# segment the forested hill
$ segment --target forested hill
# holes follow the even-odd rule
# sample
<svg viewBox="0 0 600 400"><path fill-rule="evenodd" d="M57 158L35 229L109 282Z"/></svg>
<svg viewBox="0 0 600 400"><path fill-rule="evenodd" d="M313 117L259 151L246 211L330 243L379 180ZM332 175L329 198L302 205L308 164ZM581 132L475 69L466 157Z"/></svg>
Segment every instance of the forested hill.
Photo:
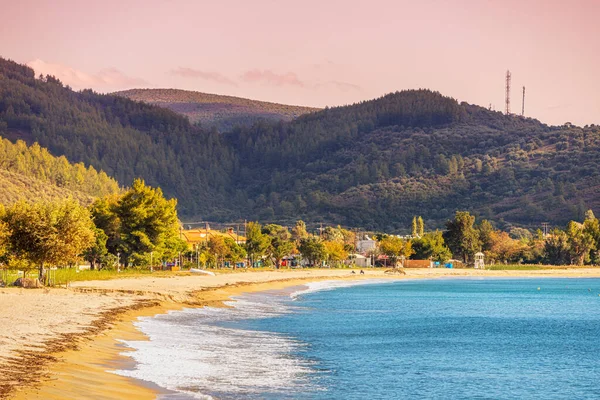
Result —
<svg viewBox="0 0 600 400"><path fill-rule="evenodd" d="M251 125L259 120L264 119L276 122L280 120L289 121L304 114L319 110L316 108L287 105L260 101L230 96L226 96L199 92L173 89L133 89L114 93L115 95L164 107L183 115L187 116L192 123L200 122L204 126L208 128L215 126L219 131L227 131L238 125Z"/></svg>
<svg viewBox="0 0 600 400"><path fill-rule="evenodd" d="M52 200L60 198L70 197L84 204L89 203L96 197L118 193L120 189L118 183L103 172L98 172L91 166L86 168L82 163L72 164L63 156L59 157L52 156L46 149L42 148L36 143L28 147L22 140L12 144L9 140L0 138L0 204L6 205L21 200Z"/></svg>
<svg viewBox="0 0 600 400"><path fill-rule="evenodd" d="M512 224L535 227L544 222L559 224L581 217L587 208L600 209L600 182L598 166L600 161L600 129L596 126L582 128L570 126L550 127L532 119L506 115L463 103L428 90L402 91L351 106L332 108L301 116L289 122L260 121L250 126L237 127L223 134L193 126L186 118L169 110L116 96L95 94L91 91L73 92L51 77L35 79L32 69L0 59L0 135L38 142L56 155L65 155L71 161L88 163L127 183L140 175L149 185L161 186L167 195L178 198L180 212L184 219L228 221L238 219L287 222L300 218L308 221L337 223L371 229L407 231L413 215L422 215L428 227L438 227L458 209L468 210L504 225Z"/></svg>

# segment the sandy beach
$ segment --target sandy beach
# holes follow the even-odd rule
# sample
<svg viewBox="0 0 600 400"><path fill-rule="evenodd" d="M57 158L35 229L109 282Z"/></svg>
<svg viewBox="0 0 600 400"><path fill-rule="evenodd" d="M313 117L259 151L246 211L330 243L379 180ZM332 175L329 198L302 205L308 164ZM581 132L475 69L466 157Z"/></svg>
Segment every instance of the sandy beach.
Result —
<svg viewBox="0 0 600 400"><path fill-rule="evenodd" d="M467 269L406 269L406 275L389 275L380 269L365 270L365 275L351 274L349 269L298 270L222 273L212 276L193 276L145 277L73 283L69 289L34 289L4 288L0 292L0 398L43 399L93 398L98 399L155 398L162 390L149 384L113 374L107 371L125 367L131 362L128 357L118 355L126 350L117 339L140 339L142 335L135 330L132 322L141 316L154 315L186 307L223 306L223 301L240 293L268 290L300 285L309 281L349 279L411 279L460 277L600 277L600 268L568 268L527 271L490 271Z"/></svg>

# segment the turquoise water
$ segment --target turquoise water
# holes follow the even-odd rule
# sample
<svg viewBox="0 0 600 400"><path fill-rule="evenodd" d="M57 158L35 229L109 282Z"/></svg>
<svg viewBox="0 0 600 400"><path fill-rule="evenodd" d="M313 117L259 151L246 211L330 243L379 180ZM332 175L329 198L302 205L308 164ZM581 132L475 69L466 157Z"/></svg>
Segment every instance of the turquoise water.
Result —
<svg viewBox="0 0 600 400"><path fill-rule="evenodd" d="M569 399L600 398L600 279L535 279L461 279L401 281L327 289L327 284L318 283L307 292L293 295L278 293L245 296L229 317L192 311L146 320L139 327L152 337L146 345L131 343L141 373L129 375L153 381L174 391L172 398L347 399L445 398L472 399L512 399L535 398ZM160 365L171 371L194 370L175 382L150 376L146 372ZM176 340L176 348L166 349L167 341L161 343L161 335L184 327L190 331ZM177 350L177 365L168 364Z"/></svg>

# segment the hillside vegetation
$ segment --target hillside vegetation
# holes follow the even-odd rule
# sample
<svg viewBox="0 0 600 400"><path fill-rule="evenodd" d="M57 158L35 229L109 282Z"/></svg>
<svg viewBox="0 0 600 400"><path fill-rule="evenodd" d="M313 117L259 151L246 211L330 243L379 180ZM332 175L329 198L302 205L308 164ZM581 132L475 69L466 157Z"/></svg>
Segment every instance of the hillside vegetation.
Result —
<svg viewBox="0 0 600 400"><path fill-rule="evenodd" d="M74 92L53 78L36 79L30 68L0 59L0 135L39 143L55 154L102 169L121 182L130 182L137 176L143 177L150 185L162 187L166 195L177 198L181 215L186 219L225 221L237 219L256 219L289 223L298 218L311 222L331 222L371 229L406 232L414 215L422 215L428 227L441 227L458 209L471 211L479 217L496 221L507 230L511 225L537 227L542 222L564 225L571 219L582 220L585 210L600 207L600 127L551 127L532 119L505 115L467 104L428 90L414 90L398 92L350 106L331 108L301 116L289 122L272 122L264 120L223 133L193 125L185 118L169 110L116 96L98 94L91 91Z"/></svg>
<svg viewBox="0 0 600 400"><path fill-rule="evenodd" d="M13 204L21 200L30 201L50 201L60 199L70 198L75 200L84 205L90 204L93 200L92 196L83 192L66 189L28 176L0 169L0 204L7 205Z"/></svg>
<svg viewBox="0 0 600 400"><path fill-rule="evenodd" d="M316 108L279 104L236 97L173 89L133 89L114 93L115 95L167 108L175 112L187 116L192 123L200 123L207 128L214 127L223 132L230 130L238 125L248 126L262 119L273 121L289 121L301 115L320 110Z"/></svg>
<svg viewBox="0 0 600 400"><path fill-rule="evenodd" d="M90 203L93 198L119 192L119 185L115 180L109 177L103 171L98 172L91 166L87 168L81 163L71 164L64 156L54 157L45 149L35 143L30 147L20 140L14 143L0 137L0 204L10 204L19 200L49 200L70 197L84 204Z"/></svg>

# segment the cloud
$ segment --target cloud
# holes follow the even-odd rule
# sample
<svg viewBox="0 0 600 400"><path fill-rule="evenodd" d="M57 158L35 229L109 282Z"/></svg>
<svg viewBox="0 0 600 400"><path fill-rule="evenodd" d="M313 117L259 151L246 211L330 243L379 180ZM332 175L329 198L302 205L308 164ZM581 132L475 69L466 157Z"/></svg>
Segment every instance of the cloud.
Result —
<svg viewBox="0 0 600 400"><path fill-rule="evenodd" d="M203 71L195 69L184 67L179 67L170 71L172 75L178 76L186 78L190 78L201 79L229 85L238 86L235 82L223 75L217 72L211 71Z"/></svg>
<svg viewBox="0 0 600 400"><path fill-rule="evenodd" d="M53 75L64 83L76 89L92 88L97 90L108 89L112 90L147 85L146 81L142 79L128 76L117 69L112 67L103 69L95 74L89 74L65 65L53 63L48 63L39 59L37 59L26 64L35 70L36 75L40 74L47 75Z"/></svg>
<svg viewBox="0 0 600 400"><path fill-rule="evenodd" d="M338 81L329 81L315 85L315 87L319 89L322 88L332 87L340 91L345 92L355 91L362 92L363 88L358 85L346 82Z"/></svg>
<svg viewBox="0 0 600 400"><path fill-rule="evenodd" d="M295 73L291 72L283 74L279 74L269 70L263 70L255 69L247 71L241 75L240 79L245 82L250 83L264 83L270 85L279 87L288 85L302 87L306 86L305 82L301 81Z"/></svg>

